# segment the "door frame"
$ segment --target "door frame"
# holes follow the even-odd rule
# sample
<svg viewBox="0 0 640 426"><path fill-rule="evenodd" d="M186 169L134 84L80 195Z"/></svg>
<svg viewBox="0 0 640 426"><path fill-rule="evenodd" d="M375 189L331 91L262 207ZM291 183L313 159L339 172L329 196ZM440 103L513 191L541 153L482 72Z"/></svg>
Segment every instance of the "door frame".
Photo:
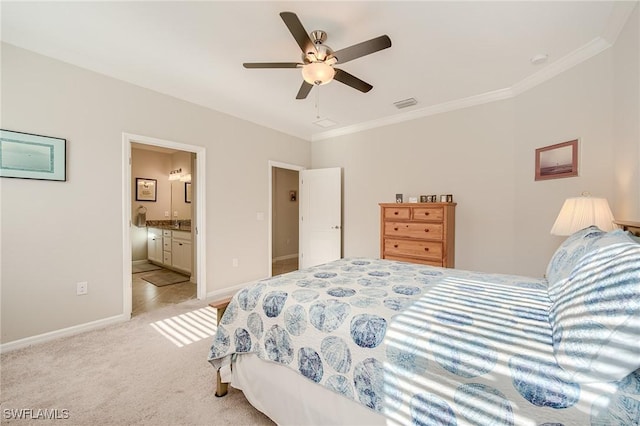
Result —
<svg viewBox="0 0 640 426"><path fill-rule="evenodd" d="M174 149L189 152L196 154L195 193L195 211L193 216L195 220L196 274L196 297L201 300L206 298L206 248L205 239L206 231L205 214L206 210L205 171L206 150L204 147L122 132L122 156L123 172L122 176L123 258L123 314L130 320L132 311L132 261L130 229L132 219L131 214L131 142Z"/></svg>
<svg viewBox="0 0 640 426"><path fill-rule="evenodd" d="M271 277L272 273L273 251L272 253L273 225L273 220L272 216L273 210L273 169L278 168L292 170L300 172L301 170L305 170L308 168L303 166L269 160L268 163L268 263L268 273L267 277Z"/></svg>

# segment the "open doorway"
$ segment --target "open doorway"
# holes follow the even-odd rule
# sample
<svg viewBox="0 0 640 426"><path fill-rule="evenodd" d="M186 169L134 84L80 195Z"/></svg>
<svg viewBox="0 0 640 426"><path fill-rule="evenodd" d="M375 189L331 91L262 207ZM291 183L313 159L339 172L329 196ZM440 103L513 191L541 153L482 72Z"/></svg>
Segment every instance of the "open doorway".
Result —
<svg viewBox="0 0 640 426"><path fill-rule="evenodd" d="M193 273L194 246L192 241L193 211L192 171L195 163L195 153L133 142L131 146L132 198L132 225L131 229L132 273L132 317L172 304L196 298L197 280Z"/></svg>
<svg viewBox="0 0 640 426"><path fill-rule="evenodd" d="M270 231L270 259L271 263L270 270L272 276L298 270L299 266L299 172L304 167L281 163L269 162L270 172L271 204L270 215L271 220Z"/></svg>
<svg viewBox="0 0 640 426"><path fill-rule="evenodd" d="M125 169L123 198L125 209L124 250L124 266L125 282L123 307L125 315L136 315L168 305L195 298L203 299L206 291L204 279L204 245L198 235L204 231L204 148L135 135L123 134Z"/></svg>

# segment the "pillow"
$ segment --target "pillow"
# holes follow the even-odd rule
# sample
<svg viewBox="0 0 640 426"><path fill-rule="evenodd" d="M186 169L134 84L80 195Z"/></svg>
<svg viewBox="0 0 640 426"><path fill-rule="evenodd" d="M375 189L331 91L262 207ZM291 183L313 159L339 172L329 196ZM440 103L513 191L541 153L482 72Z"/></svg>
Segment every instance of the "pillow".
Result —
<svg viewBox="0 0 640 426"><path fill-rule="evenodd" d="M606 233L595 226L590 226L574 233L565 240L556 251L549 262L545 275L549 284L549 295L552 301L557 289L558 283L569 276L569 275L576 265L588 251L590 245Z"/></svg>
<svg viewBox="0 0 640 426"><path fill-rule="evenodd" d="M638 240L630 233L621 229L617 229L612 231L604 233L598 238L592 241L589 245L589 249L593 250L601 248L607 246L615 244L638 244Z"/></svg>
<svg viewBox="0 0 640 426"><path fill-rule="evenodd" d="M553 301L550 310L550 320L552 328L554 354L559 365L571 375L571 380L582 383L618 381L640 367L640 245L633 241L625 234L614 231L607 237L609 244L602 241L579 262L569 276L559 284L557 299Z"/></svg>

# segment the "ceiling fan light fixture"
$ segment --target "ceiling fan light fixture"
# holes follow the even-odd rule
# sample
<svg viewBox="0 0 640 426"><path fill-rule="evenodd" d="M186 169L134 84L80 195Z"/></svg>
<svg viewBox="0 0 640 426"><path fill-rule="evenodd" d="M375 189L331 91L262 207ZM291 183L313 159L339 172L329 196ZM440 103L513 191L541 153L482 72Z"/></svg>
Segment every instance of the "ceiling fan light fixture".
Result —
<svg viewBox="0 0 640 426"><path fill-rule="evenodd" d="M313 62L308 64L307 64L302 67L302 75L305 81L310 84L317 85L322 85L327 83L331 81L334 77L335 73L335 69L331 66L323 62Z"/></svg>

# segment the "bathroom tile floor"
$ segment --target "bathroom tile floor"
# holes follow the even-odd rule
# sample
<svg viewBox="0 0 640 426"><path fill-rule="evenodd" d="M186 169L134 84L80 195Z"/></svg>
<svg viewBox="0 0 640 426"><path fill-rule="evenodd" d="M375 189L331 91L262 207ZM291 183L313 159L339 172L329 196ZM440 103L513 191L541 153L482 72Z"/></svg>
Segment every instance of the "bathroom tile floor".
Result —
<svg viewBox="0 0 640 426"><path fill-rule="evenodd" d="M132 274L132 285L133 289L132 296L132 316L134 316L169 305L179 303L187 300L196 298L196 283L187 282L158 287L142 279L141 276L144 272Z"/></svg>

